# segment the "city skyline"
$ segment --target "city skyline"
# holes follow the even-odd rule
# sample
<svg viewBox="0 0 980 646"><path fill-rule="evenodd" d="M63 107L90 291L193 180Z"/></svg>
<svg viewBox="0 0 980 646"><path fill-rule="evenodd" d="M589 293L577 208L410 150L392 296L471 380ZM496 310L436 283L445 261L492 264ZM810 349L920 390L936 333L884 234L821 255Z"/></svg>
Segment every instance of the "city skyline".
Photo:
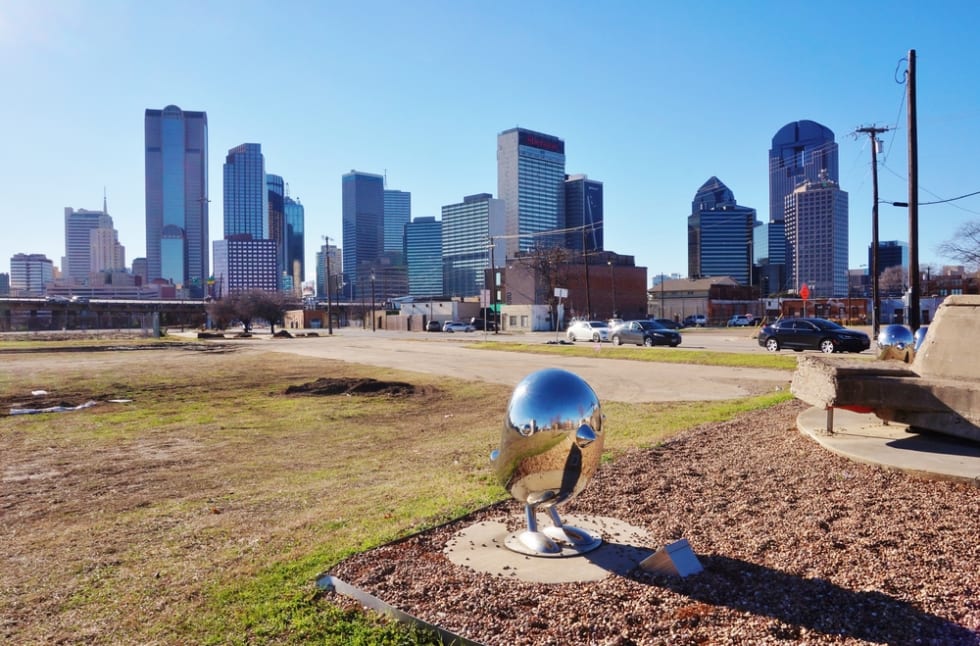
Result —
<svg viewBox="0 0 980 646"><path fill-rule="evenodd" d="M388 176L389 184L412 194L412 216L435 216L460 196L496 191L495 136L516 126L554 134L566 143L566 169L598 179L604 186L604 247L649 268L649 275L687 273L686 221L692 193L707 176L720 176L742 202L763 213L769 208L767 154L774 132L787 123L811 119L835 132L840 158L840 186L850 195L848 266L865 266L870 234L871 193L869 137L851 136L863 124L885 126L878 182L882 201L906 201L906 114L903 59L913 47L917 51L920 202L935 202L980 190L971 144L980 136L980 101L968 62L978 50L969 29L980 16L976 3L952 2L939 7L903 6L871 40L861 6L832 3L808 23L786 4L764 2L742 7L713 2L693 8L630 2L599 10L583 3L561 5L560 40L541 43L525 26L552 24L560 8L550 4L446 5L430 1L411 8L388 2L372 9L297 1L285 12L262 2L236 8L222 1L201 7L181 0L162 8L111 2L92 6L66 0L42 4L0 1L0 50L6 61L0 81L25 91L0 108L10 130L0 170L8 181L12 221L0 243L0 272L14 253L43 253L58 266L64 245L61 221L66 206L97 209L106 191L116 230L129 258L148 256L140 117L144 110L172 105L208 112L210 239L221 229L221 153L247 140L261 143L268 166L286 178L306 209L306 254L312 259L324 235L341 239L340 177L351 168ZM980 197L920 207L920 264L947 264L935 251L964 222L980 219ZM269 28L291 35L249 66L239 65L231 43L264 41ZM881 239L909 240L906 210L881 204ZM271 93L241 101L241 87L262 78L281 78L288 102ZM771 34L792 25L792 56L774 44ZM569 74L541 76L557 61ZM199 43L195 48L173 49L174 39ZM480 23L480 35L452 25ZM179 17L192 8L199 19L188 23ZM304 279L314 278L314 263L306 263ZM436 11L446 20L425 20Z"/></svg>

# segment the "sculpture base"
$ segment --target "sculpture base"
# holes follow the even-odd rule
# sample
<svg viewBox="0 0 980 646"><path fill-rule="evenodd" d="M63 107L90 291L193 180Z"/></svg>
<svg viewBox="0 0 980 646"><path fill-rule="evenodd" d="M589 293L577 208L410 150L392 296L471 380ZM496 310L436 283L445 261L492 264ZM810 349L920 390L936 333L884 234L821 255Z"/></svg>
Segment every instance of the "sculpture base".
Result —
<svg viewBox="0 0 980 646"><path fill-rule="evenodd" d="M564 558L578 556L592 551L600 547L603 543L601 538L592 535L580 528L565 525L561 527L553 526L544 528L543 531L527 531L511 533L506 536L504 543L508 550L531 556L553 558Z"/></svg>

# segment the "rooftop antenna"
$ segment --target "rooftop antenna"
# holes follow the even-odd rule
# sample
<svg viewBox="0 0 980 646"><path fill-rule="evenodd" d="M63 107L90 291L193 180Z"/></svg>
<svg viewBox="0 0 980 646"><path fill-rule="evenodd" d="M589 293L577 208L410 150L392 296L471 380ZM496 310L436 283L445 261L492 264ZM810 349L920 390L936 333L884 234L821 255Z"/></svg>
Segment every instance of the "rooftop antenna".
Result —
<svg viewBox="0 0 980 646"><path fill-rule="evenodd" d="M108 215L107 206L106 187L104 186L103 207L103 213Z"/></svg>
<svg viewBox="0 0 980 646"><path fill-rule="evenodd" d="M384 169L384 177L383 184L385 189L386 189L388 185L387 180L387 169Z"/></svg>

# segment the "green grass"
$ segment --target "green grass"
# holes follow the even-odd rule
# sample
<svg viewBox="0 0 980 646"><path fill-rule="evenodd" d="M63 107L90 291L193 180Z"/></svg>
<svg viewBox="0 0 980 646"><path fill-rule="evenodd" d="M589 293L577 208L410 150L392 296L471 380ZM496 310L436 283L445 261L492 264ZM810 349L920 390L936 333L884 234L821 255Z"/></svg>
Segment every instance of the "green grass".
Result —
<svg viewBox="0 0 980 646"><path fill-rule="evenodd" d="M513 352L639 361L734 367L741 367L775 369L792 371L797 368L797 357L790 355L734 353L700 350L691 350L671 348L601 345L598 352L593 344L534 344L478 342L466 346L470 348Z"/></svg>
<svg viewBox="0 0 980 646"><path fill-rule="evenodd" d="M30 465L34 473L59 472L49 492L44 478L4 490L21 525L11 553L31 554L37 565L0 575L0 612L5 616L30 603L44 623L21 619L14 637L24 642L61 642L110 629L118 642L233 644L424 644L428 637L361 613L350 613L335 606L315 588L315 579L348 556L444 522L508 497L489 469L489 451L497 446L509 388L286 355L244 351L222 354L174 349L118 352L6 355L0 378L0 397L10 398L40 383L52 393L133 399L129 404L102 404L78 413L3 418L0 451L11 466ZM606 418L605 461L631 449L657 446L685 428L764 409L791 397L786 391L734 401L649 403L602 402ZM426 392L417 398L285 397L284 388L325 376L395 379L412 383ZM555 347L592 356L592 348ZM665 350L665 354L688 357L697 353ZM31 591L22 599L7 590ZM656 356L644 347L637 354Z"/></svg>

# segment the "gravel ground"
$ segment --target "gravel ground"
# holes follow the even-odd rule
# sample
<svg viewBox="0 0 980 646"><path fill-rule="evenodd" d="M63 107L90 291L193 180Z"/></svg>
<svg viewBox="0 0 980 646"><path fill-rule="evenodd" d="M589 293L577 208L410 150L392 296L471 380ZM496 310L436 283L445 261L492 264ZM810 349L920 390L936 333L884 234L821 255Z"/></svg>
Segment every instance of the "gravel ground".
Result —
<svg viewBox="0 0 980 646"><path fill-rule="evenodd" d="M532 584L455 567L442 553L448 541L461 529L481 520L523 520L517 501L508 501L420 535L358 555L338 565L330 573L408 613L475 642L488 645L537 644L924 644L948 646L980 645L980 488L966 484L926 480L856 463L830 453L796 430L795 417L805 406L790 401L769 411L692 429L655 450L637 450L603 466L581 495L559 508L562 514L610 516L648 531L652 548L686 537L705 570L685 579L634 571L586 584ZM357 603L337 594L329 599L347 607Z"/></svg>

